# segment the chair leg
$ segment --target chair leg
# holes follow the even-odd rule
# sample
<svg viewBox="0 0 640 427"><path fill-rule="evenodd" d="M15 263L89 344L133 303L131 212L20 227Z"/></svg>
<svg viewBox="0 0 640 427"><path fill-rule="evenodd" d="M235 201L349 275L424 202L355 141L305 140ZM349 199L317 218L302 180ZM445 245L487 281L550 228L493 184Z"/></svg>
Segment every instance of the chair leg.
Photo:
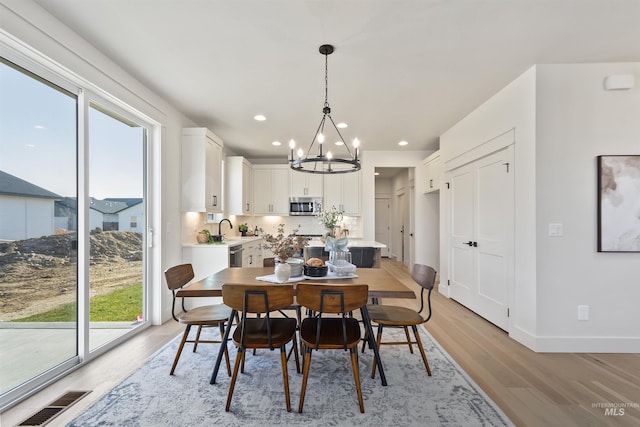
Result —
<svg viewBox="0 0 640 427"><path fill-rule="evenodd" d="M176 355L172 366L170 371L170 375L173 375L175 370L182 351L189 334L191 327L191 325L187 325L183 334L183 336Z"/></svg>
<svg viewBox="0 0 640 427"><path fill-rule="evenodd" d="M226 343L223 342L224 334L224 324L225 323L221 322L219 324L221 340L221 345L225 346L224 347L224 353L228 374L230 377L231 375L230 362L228 351L226 344Z"/></svg>
<svg viewBox="0 0 640 427"><path fill-rule="evenodd" d="M432 376L431 372L426 356L421 340L419 336L419 333L416 326L412 326L413 331L420 351L422 358L428 374L428 376Z"/></svg>
<svg viewBox="0 0 640 427"><path fill-rule="evenodd" d="M364 353L365 351L366 344L368 340L368 332L367 328L365 328L364 337L363 339L361 352Z"/></svg>
<svg viewBox="0 0 640 427"><path fill-rule="evenodd" d="M358 362L357 347L352 347L350 350L352 369L353 369L353 373L358 399L361 414L364 413L364 406L360 379L359 372Z"/></svg>
<svg viewBox="0 0 640 427"><path fill-rule="evenodd" d="M197 331L196 336L194 340L193 352L195 353L196 352L200 337L200 336L202 329L202 325L199 325Z"/></svg>
<svg viewBox="0 0 640 427"><path fill-rule="evenodd" d="M379 323L378 327L376 345L378 350L378 354L379 354L381 345L382 334L383 330L383 325ZM377 364L376 358L374 356L372 364L372 369L371 378L374 379L376 370Z"/></svg>
<svg viewBox="0 0 640 427"><path fill-rule="evenodd" d="M287 359L285 346L284 345L280 348L282 372L286 402L286 406L287 412L291 412L290 396L288 376L287 365Z"/></svg>
<svg viewBox="0 0 640 427"><path fill-rule="evenodd" d="M412 344L408 329L408 327L407 326L403 326L404 330L407 341L410 351L411 354L413 354Z"/></svg>
<svg viewBox="0 0 640 427"><path fill-rule="evenodd" d="M307 384L311 361L311 349L307 347L305 352L303 368L303 377L301 390L300 395L299 405L298 412L302 413Z"/></svg>
<svg viewBox="0 0 640 427"><path fill-rule="evenodd" d="M295 335L294 336L292 342L293 342L293 346L292 351L294 352L294 356L296 365L296 372L299 373L300 373L300 363L298 353L297 339Z"/></svg>
<svg viewBox="0 0 640 427"><path fill-rule="evenodd" d="M225 411L229 413L232 398L239 368L241 360L244 358L244 350L239 347L236 358L233 372L231 380L229 387L228 396Z"/></svg>

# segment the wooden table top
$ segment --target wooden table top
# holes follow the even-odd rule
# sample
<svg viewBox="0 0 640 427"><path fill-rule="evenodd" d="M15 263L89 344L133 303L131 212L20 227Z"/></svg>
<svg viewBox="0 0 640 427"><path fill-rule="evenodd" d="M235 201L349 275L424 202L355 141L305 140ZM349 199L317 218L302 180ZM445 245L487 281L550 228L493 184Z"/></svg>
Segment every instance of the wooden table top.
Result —
<svg viewBox="0 0 640 427"><path fill-rule="evenodd" d="M222 295L221 291L223 283L259 284L269 284L268 282L255 280L258 277L273 274L274 267L250 268L227 268L204 279L193 283L178 291L176 297L218 297ZM367 284L369 288L369 297L374 298L399 298L416 299L415 293L386 271L379 268L361 268L356 271L357 278L339 279L325 279L319 278L309 279L308 282L331 283Z"/></svg>

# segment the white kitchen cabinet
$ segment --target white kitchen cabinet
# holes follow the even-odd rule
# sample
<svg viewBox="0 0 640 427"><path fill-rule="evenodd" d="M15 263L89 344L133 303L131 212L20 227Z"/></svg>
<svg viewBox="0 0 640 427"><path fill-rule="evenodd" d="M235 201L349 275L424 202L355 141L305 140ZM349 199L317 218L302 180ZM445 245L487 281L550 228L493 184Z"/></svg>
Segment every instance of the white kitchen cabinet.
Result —
<svg viewBox="0 0 640 427"><path fill-rule="evenodd" d="M202 244L198 245L189 245L183 246L183 262L192 264L194 271L194 280L200 280L210 275L229 267L229 246L222 244Z"/></svg>
<svg viewBox="0 0 640 427"><path fill-rule="evenodd" d="M286 165L254 165L253 172L253 186L254 198L253 215L275 215L284 216L288 215L289 199L289 167Z"/></svg>
<svg viewBox="0 0 640 427"><path fill-rule="evenodd" d="M323 197L323 178L322 174L316 174L297 172L290 169L290 180L291 184L290 197Z"/></svg>
<svg viewBox="0 0 640 427"><path fill-rule="evenodd" d="M345 215L358 216L361 214L360 196L360 187L361 171L356 172L339 174L328 174L324 175L324 208L329 209L332 205L343 211Z"/></svg>
<svg viewBox="0 0 640 427"><path fill-rule="evenodd" d="M440 177L441 171L440 154L438 150L424 159L423 162L425 174L425 178L423 182L423 193L428 193L440 190Z"/></svg>
<svg viewBox="0 0 640 427"><path fill-rule="evenodd" d="M246 158L239 156L230 156L225 158L225 212L230 215L252 215L252 165Z"/></svg>
<svg viewBox="0 0 640 427"><path fill-rule="evenodd" d="M206 128L183 128L182 133L182 212L199 212L222 213L222 151L223 141Z"/></svg>
<svg viewBox="0 0 640 427"><path fill-rule="evenodd" d="M263 267L263 252L261 246L262 240L250 241L252 242L243 243L242 248L243 246L242 267L245 268L252 268Z"/></svg>

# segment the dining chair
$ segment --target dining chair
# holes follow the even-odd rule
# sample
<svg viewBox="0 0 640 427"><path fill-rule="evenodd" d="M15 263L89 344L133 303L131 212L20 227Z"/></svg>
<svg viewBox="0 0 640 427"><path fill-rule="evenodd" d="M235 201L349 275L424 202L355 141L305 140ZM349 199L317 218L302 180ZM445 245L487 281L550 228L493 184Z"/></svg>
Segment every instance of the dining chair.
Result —
<svg viewBox="0 0 640 427"><path fill-rule="evenodd" d="M237 354L228 393L225 411L229 411L237 377L238 371L244 372L246 349L280 349L282 374L283 378L287 412L291 411L286 352L285 345L293 341L293 353L295 354L296 370L300 373L300 368L297 347L296 330L297 320L292 318L272 318L269 313L292 305L294 292L292 284L267 284L261 285L223 284L222 289L223 302L231 308L233 317L237 312L242 312L241 319L233 334L233 341L237 348ZM249 319L246 314L264 314L264 316Z"/></svg>
<svg viewBox="0 0 640 427"><path fill-rule="evenodd" d="M188 263L174 266L168 269L164 273L166 282L173 295L172 312L172 316L175 321L186 325L177 353L170 371L170 375L173 375L185 344L186 343L194 343L193 352L196 352L199 343L222 343L222 341L214 340L206 340L200 339L201 332L203 327L219 327L221 338L224 334L225 324L228 320L232 310L227 306L223 304L218 304L202 306L186 310L183 297L181 303L182 313L176 314L176 291L190 282L194 277L194 273L192 265ZM228 352L225 345L225 357L228 375L232 375L231 374ZM192 340L188 339L192 326L197 326L196 338Z"/></svg>
<svg viewBox="0 0 640 427"><path fill-rule="evenodd" d="M349 315L353 311L359 309L366 309L368 294L368 285L305 283L298 283L297 288L297 300L299 304L311 311L310 317L304 318L300 328L300 337L301 343L304 347L303 368L303 377L298 411L302 413L313 350L349 350L360 411L364 414L364 407L359 372L357 345L361 338L361 332L358 320Z"/></svg>
<svg viewBox="0 0 640 427"><path fill-rule="evenodd" d="M371 304L367 305L368 311L371 321L378 324L376 341L379 350L381 345L402 345L407 344L411 353L413 353L413 349L412 344L417 344L428 375L432 375L419 333L416 326L425 323L431 318L432 312L430 300L436 277L436 272L432 267L420 264L414 264L410 277L421 286L421 304L418 312L410 308L380 304ZM382 336L384 327L403 328L407 341L382 342ZM424 319L421 314L424 308L424 304L425 300L424 295L426 289L427 293L427 301L428 313ZM375 373L377 365L374 359L372 366L372 371L371 378L375 378ZM408 331L408 327L412 328L416 341L412 341ZM364 352L365 343L363 343L363 350Z"/></svg>

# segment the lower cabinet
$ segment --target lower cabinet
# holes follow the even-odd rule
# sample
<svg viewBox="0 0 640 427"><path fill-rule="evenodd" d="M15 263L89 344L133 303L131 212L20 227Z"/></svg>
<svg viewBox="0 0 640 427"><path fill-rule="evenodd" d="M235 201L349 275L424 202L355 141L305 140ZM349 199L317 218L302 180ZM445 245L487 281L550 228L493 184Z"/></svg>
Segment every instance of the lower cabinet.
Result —
<svg viewBox="0 0 640 427"><path fill-rule="evenodd" d="M263 254L261 246L261 240L257 240L259 241L249 242L243 244L242 261L242 267L245 268L263 267Z"/></svg>

